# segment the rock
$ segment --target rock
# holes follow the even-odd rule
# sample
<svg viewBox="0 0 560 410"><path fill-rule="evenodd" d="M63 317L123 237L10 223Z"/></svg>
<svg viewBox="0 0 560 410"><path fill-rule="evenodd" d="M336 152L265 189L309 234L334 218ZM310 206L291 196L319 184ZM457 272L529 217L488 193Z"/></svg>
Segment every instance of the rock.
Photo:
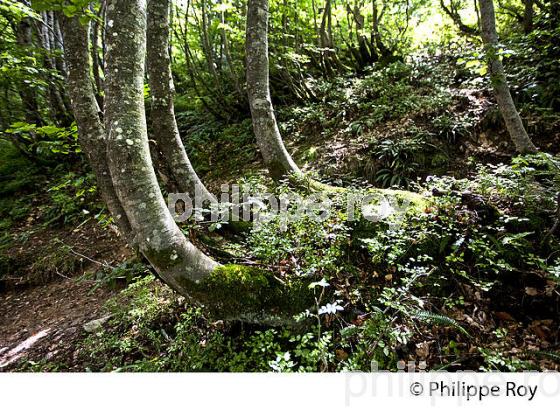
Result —
<svg viewBox="0 0 560 410"><path fill-rule="evenodd" d="M107 316L97 319L91 321L84 324L83 327L86 332L90 333L94 332L102 327L104 323L106 323L111 317L111 315L107 315Z"/></svg>

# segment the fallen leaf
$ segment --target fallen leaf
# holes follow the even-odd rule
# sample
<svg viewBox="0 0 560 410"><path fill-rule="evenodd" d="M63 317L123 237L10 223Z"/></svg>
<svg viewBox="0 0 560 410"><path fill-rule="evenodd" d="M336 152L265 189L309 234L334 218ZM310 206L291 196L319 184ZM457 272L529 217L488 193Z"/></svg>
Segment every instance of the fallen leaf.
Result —
<svg viewBox="0 0 560 410"><path fill-rule="evenodd" d="M424 342L416 344L416 355L421 359L425 359L428 357L430 350L430 344L427 342Z"/></svg>
<svg viewBox="0 0 560 410"><path fill-rule="evenodd" d="M525 287L525 293L530 296L537 296L538 294L538 290L532 287Z"/></svg>
<svg viewBox="0 0 560 410"><path fill-rule="evenodd" d="M494 316L503 321L515 321L515 320L509 313L500 311L501 312L494 312Z"/></svg>
<svg viewBox="0 0 560 410"><path fill-rule="evenodd" d="M342 361L347 359L349 355L348 354L345 350L341 349L336 349L336 355L337 359Z"/></svg>

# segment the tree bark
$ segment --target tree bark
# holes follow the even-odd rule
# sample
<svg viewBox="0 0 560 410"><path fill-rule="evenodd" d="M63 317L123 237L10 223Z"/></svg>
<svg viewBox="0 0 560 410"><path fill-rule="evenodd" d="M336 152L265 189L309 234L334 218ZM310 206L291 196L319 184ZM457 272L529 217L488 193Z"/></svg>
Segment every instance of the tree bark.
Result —
<svg viewBox="0 0 560 410"><path fill-rule="evenodd" d="M103 106L103 97L102 93L103 89L103 83L100 72L101 70L101 66L99 54L99 30L100 26L99 21L93 20L91 24L91 45L92 67L93 76L96 90L95 91L96 98L100 106ZM96 17L100 19L103 15L104 11L104 5L105 4L101 3L99 11L96 13ZM95 10L93 6L91 6L92 13L95 13Z"/></svg>
<svg viewBox="0 0 560 410"><path fill-rule="evenodd" d="M503 117L511 139L515 146L517 151L521 153L527 153L536 152L537 149L529 137L525 129L520 116L513 101L507 81L503 65L498 54L498 37L495 24L495 14L493 0L478 0L479 4L481 19L481 34L485 49L491 81L499 109Z"/></svg>
<svg viewBox="0 0 560 410"><path fill-rule="evenodd" d="M477 36L481 34L478 28L470 26L464 23L459 12L453 2L453 0L450 3L448 7L444 0L440 0L440 5L442 9L452 20L455 24L458 30L462 33L468 36Z"/></svg>
<svg viewBox="0 0 560 410"><path fill-rule="evenodd" d="M109 0L107 7L107 33L105 117L109 166L117 195L129 219L139 249L166 283L179 292L188 296L188 287L211 274L220 265L204 254L185 238L170 214L158 185L149 150L143 97L144 77L144 64L146 53L146 0Z"/></svg>
<svg viewBox="0 0 560 410"><path fill-rule="evenodd" d="M523 0L524 7L523 18L523 23L524 33L526 34L530 34L533 30L534 8L533 9L534 4L534 0Z"/></svg>
<svg viewBox="0 0 560 410"><path fill-rule="evenodd" d="M249 0L248 4L246 36L246 71L248 95L250 106L254 131L261 154L272 178L277 180L288 174L293 174L297 177L304 175L287 151L281 137L276 120L270 94L269 75L268 40L267 36L268 26L268 0Z"/></svg>
<svg viewBox="0 0 560 410"><path fill-rule="evenodd" d="M202 200L212 200L213 198L197 175L187 155L181 139L176 121L173 102L174 88L170 63L169 46L169 0L149 0L147 8L147 67L152 104L151 109L151 118L154 138L158 149L169 166L167 172L178 189L189 194L193 200L196 194L203 196Z"/></svg>
<svg viewBox="0 0 560 410"><path fill-rule="evenodd" d="M99 110L90 78L90 65L88 51L88 28L80 24L78 17L70 18L61 15L61 20L64 43L64 53L67 66L67 82L71 103L78 127L79 143L95 174L101 194L121 233L128 242L132 241L132 230L126 214L117 197L112 181L106 158L106 135L99 114Z"/></svg>
<svg viewBox="0 0 560 410"><path fill-rule="evenodd" d="M56 50L56 43L55 39L56 23L53 11L46 11L41 14L43 22L35 24L37 34L40 40L41 45L44 51L44 56L43 60L44 66L51 73L57 72L64 76L64 72L59 71L56 62L54 55ZM71 122L68 118L63 96L64 89L59 85L59 81L49 77L48 79L48 91L47 95L49 103L48 107L51 119L57 124L67 125Z"/></svg>
<svg viewBox="0 0 560 410"><path fill-rule="evenodd" d="M18 90L25 113L24 112L26 122L33 124L40 125L42 124L42 119L39 111L37 99L35 95L35 91L22 81L18 89ZM16 35L16 39L17 45L23 48L31 48L33 44L33 32L30 18L24 18L17 24ZM20 1L25 5L29 6L28 1Z"/></svg>

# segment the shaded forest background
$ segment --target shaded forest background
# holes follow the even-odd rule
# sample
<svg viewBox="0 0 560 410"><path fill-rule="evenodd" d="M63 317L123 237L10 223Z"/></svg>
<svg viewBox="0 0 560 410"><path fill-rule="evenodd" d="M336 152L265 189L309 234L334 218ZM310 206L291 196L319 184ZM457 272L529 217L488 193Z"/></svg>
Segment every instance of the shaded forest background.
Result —
<svg viewBox="0 0 560 410"><path fill-rule="evenodd" d="M370 188L399 188L430 195L430 204L419 213L409 214L398 228L347 219L341 194L332 194L337 211L322 223L305 220L290 221L285 232L277 218L258 226L190 221L180 227L195 244L218 261L268 269L283 281L310 277L314 303L288 323L274 324L219 319L173 292L124 241L100 197L92 171L82 153L68 93L60 14L79 17L89 28L91 72L97 103L103 107L107 24L105 2L59 1L0 1L0 290L0 366L6 370L251 371L317 371L368 370L373 360L392 371L406 361L425 362L429 369L519 370L558 369L560 357L559 305L560 251L557 228L560 215L558 142L560 130L560 3L553 0L495 1L500 42L498 51L518 111L538 153L517 156L495 101L478 23L479 12L476 2L415 0L395 1L287 0L270 2L269 32L270 88L280 129L288 150L302 170L321 182L358 191ZM252 190L264 187L279 193L299 190L286 181L277 184L271 179L255 143L247 95L245 42L246 1L175 1L170 10L170 53L175 92L175 114L185 148L196 172L211 192L218 192L222 183L240 183ZM152 138L158 130L150 126L151 153L156 164L165 160ZM157 174L163 191L174 189L163 166ZM24 352L12 353L14 347L37 335L41 336ZM144 91L148 119L151 114L151 91L147 80Z"/></svg>

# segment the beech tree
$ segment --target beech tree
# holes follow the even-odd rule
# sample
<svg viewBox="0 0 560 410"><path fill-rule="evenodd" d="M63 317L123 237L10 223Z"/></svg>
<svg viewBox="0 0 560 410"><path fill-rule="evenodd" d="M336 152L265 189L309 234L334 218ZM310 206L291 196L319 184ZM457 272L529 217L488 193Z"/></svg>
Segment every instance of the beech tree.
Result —
<svg viewBox="0 0 560 410"><path fill-rule="evenodd" d="M286 175L292 174L299 178L304 175L289 154L284 144L276 121L270 93L268 46L268 0L249 0L247 11L246 44L246 75L248 95L254 131L259 149L271 176L276 180Z"/></svg>
<svg viewBox="0 0 560 410"><path fill-rule="evenodd" d="M78 17L66 18L64 26L65 53L68 63L68 86L83 148L95 171L101 191L119 227L134 247L138 248L154 267L165 281L181 293L185 293L183 282L198 280L211 272L219 265L200 251L181 233L168 209L158 185L149 152L143 96L144 62L146 50L146 3L142 0L129 1L115 0L107 2L107 45L105 91L105 131L100 120L90 76L88 49L87 27L81 25Z"/></svg>
<svg viewBox="0 0 560 410"><path fill-rule="evenodd" d="M79 17L63 17L64 49L68 65L68 86L83 148L97 176L100 189L110 211L127 241L147 259L161 278L179 293L207 304L227 315L290 312L308 302L309 292L303 282L293 286L276 280L272 273L239 265L222 266L200 250L186 237L173 219L158 184L149 146L144 101L144 70L146 58L152 105L153 137L170 173L178 187L193 195L197 189L207 198L211 197L192 167L180 137L174 113L173 98L173 80L170 69L168 1L146 0L108 0L106 8L106 41L103 116L98 106L90 72L88 28L80 23ZM278 128L270 95L268 45L268 0L250 0L248 5L246 42L247 84L253 126L259 148L272 177L278 179L287 175L305 181L305 176L287 151ZM419 210L426 202L420 195L408 191L375 189L371 192L396 201L405 200ZM314 189L334 189L311 180L309 184Z"/></svg>
<svg viewBox="0 0 560 410"><path fill-rule="evenodd" d="M203 199L211 199L212 196L200 180L187 155L180 136L175 117L173 98L174 94L173 80L170 66L169 43L169 0L149 1L147 7L147 69L152 103L151 108L151 118L154 139L157 145L156 149L160 152L165 164L167 173L173 179L173 185L183 192L189 193L194 200L195 194L203 195Z"/></svg>
<svg viewBox="0 0 560 410"><path fill-rule="evenodd" d="M520 116L515 106L507 81L503 65L498 54L498 37L496 29L495 14L493 0L479 0L481 35L484 44L489 70L492 85L499 109L504 119L505 124L511 139L514 144L517 151L521 153L537 152L537 149L531 140L526 131Z"/></svg>
<svg viewBox="0 0 560 410"><path fill-rule="evenodd" d="M260 152L272 178L276 180L287 176L297 183L304 185L312 190L324 191L345 190L341 188L335 188L306 177L287 151L282 139L275 116L270 91L268 45L268 21L269 5L268 0L248 0L246 32L246 74L248 95L254 132ZM380 200L391 200L398 203L404 200L408 205L421 208L424 202L421 195L407 191L387 189L372 189L371 193L379 196Z"/></svg>
<svg viewBox="0 0 560 410"><path fill-rule="evenodd" d="M88 28L81 24L78 17L70 18L61 15L64 44L64 52L67 69L67 84L72 107L76 121L78 124L79 144L95 174L99 191L121 233L129 243L133 241L133 233L128 218L116 194L106 158L107 147L104 128L100 116L100 111L90 79L90 68L88 50Z"/></svg>
<svg viewBox="0 0 560 410"><path fill-rule="evenodd" d="M155 55L160 59L164 51L154 41L165 27L165 14L156 0L149 7L151 18L150 29L156 29L158 33L147 33L146 0L109 0L107 4L107 45L105 75L105 92L104 127L101 122L90 75L87 28L80 23L78 17L64 19L64 49L68 63L68 86L83 148L95 171L100 188L112 214L131 245L142 253L163 280L179 293L204 303L223 316L232 316L255 320L256 314L262 322L262 314L268 312L291 312L301 308L301 303L307 303L309 293L306 286L289 287L277 281L271 273L238 265L223 266L205 254L186 238L173 219L158 184L149 150L143 93L144 89L144 63L146 55L146 38L150 38ZM170 144L173 155L183 155L179 143L170 99L171 85L169 81L171 73L162 64L160 73L152 66L153 75L150 81L157 89L156 117L167 123L159 130L170 134L160 136L160 141ZM182 169L183 175L192 175L190 169ZM176 162L176 166L186 166L185 162ZM193 179L188 182L192 188Z"/></svg>
<svg viewBox="0 0 560 410"><path fill-rule="evenodd" d="M142 0L127 1L121 0L108 1L107 12L107 43L105 93L105 125L107 136L107 158L116 193L125 210L133 231L135 244L164 280L177 289L184 291L183 282L199 280L213 271L219 265L205 255L186 239L174 221L160 190L152 164L148 143L143 93L144 81L144 63L146 55L146 2Z"/></svg>

